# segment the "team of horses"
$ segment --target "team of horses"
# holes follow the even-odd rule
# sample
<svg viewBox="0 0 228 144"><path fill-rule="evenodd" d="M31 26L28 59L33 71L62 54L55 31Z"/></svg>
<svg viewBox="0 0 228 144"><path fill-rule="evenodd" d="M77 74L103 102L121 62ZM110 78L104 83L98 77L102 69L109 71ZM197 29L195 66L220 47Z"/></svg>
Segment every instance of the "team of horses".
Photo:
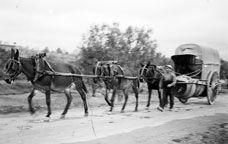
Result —
<svg viewBox="0 0 228 144"><path fill-rule="evenodd" d="M38 80L34 82L33 80L35 76L35 61L33 57L24 58L26 57L20 57L18 49L12 49L10 58L5 65L4 74L4 80L9 84L16 79L19 74L23 73L26 77L31 83L33 87L31 92L28 97L29 110L32 115L35 111L34 107L33 109L32 99L35 95L35 90L39 90L46 94L46 99L47 109L48 111L46 117L50 117L51 113L51 92L64 92L67 99L67 103L64 110L61 115L61 118L64 118L70 106L72 99L71 91L73 86L73 89L77 90L83 100L85 116L89 115L88 114L88 108L86 98L87 89L84 82L80 76L64 77L66 76L56 76L45 74ZM162 100L161 93L161 89L160 82L161 84L162 71L155 65L149 63L149 62L145 65L142 64L137 75L132 74L131 72L123 68L114 61L106 61L102 62L98 62L94 70L94 74L98 77L93 79L94 83L99 81L103 81L105 85L106 93L104 98L107 103L110 107L110 111L113 110L116 93L122 92L124 96L124 102L121 111L123 113L126 106L128 100L129 92L132 89L135 95L136 100L135 105L135 111L139 110L138 109L138 102L140 82L145 81L148 87L148 101L146 107L150 107L151 95L153 89L158 91L159 103L161 104ZM68 64L57 63L53 62L48 62L50 64L45 63L45 70L49 71L53 70L57 72L77 74L81 74L79 70L75 66ZM107 93L112 89L112 95L110 100ZM128 79L125 76L137 77L133 79ZM49 65L52 67L50 69ZM118 77L121 75L122 77Z"/></svg>

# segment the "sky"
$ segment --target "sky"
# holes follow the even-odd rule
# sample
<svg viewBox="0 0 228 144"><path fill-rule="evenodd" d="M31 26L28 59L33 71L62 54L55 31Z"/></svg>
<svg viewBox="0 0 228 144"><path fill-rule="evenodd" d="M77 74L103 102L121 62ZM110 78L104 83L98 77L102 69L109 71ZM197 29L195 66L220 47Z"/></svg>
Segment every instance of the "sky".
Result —
<svg viewBox="0 0 228 144"><path fill-rule="evenodd" d="M157 40L158 44L157 52L158 51L169 57L175 53L175 49L180 45L186 43L195 43L217 49L223 59L228 60L228 0L0 0L0 40L11 43L15 42L19 45L28 46L32 48L43 49L47 47L52 50L59 48L69 52L77 51L77 47L81 43L82 35L88 32L90 26L94 24L111 24L115 22L119 23L123 29L130 26L149 28L153 29L153 38Z"/></svg>

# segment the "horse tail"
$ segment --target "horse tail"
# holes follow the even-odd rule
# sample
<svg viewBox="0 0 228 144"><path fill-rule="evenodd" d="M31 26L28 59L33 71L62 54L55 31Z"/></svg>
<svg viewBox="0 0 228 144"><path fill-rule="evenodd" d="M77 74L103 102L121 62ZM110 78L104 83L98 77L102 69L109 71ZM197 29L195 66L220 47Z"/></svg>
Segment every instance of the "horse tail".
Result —
<svg viewBox="0 0 228 144"><path fill-rule="evenodd" d="M88 91L84 81L83 81L82 77L72 77L74 81L75 86L76 85L80 85L78 86L83 89L85 93L88 93ZM77 74L81 74L80 70L77 68L71 65L69 67L71 71L71 73Z"/></svg>

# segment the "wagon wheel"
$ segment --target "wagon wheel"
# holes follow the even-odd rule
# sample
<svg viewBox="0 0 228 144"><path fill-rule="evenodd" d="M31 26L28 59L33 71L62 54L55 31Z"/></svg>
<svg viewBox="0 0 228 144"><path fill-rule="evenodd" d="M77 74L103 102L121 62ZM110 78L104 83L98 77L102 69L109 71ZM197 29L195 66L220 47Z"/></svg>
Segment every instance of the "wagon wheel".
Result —
<svg viewBox="0 0 228 144"><path fill-rule="evenodd" d="M217 93L218 83L219 78L218 73L213 73L213 74L208 82L207 87L207 96L208 104L212 105L214 102L216 98Z"/></svg>
<svg viewBox="0 0 228 144"><path fill-rule="evenodd" d="M179 98L179 101L184 104L189 100L185 98Z"/></svg>

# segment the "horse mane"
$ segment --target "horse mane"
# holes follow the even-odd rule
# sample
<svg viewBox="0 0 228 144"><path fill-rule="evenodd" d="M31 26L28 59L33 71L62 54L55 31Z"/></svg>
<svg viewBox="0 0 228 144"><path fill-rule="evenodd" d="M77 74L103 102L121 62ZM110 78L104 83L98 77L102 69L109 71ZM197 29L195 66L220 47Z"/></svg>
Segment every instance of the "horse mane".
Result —
<svg viewBox="0 0 228 144"><path fill-rule="evenodd" d="M96 66L93 71L94 71L95 74L96 72L98 67L107 66L108 72L111 77L111 74L118 75L125 75L125 72L123 68L119 65L117 61L100 61L98 62L97 62Z"/></svg>
<svg viewBox="0 0 228 144"><path fill-rule="evenodd" d="M45 69L45 70L49 70L54 72L54 70L51 65L48 61L42 58L40 58L44 61L45 67L44 65ZM35 60L35 56L32 56L28 58L29 60L30 58L33 64L34 70L36 66Z"/></svg>
<svg viewBox="0 0 228 144"><path fill-rule="evenodd" d="M28 65L28 67L26 66L23 67L25 73L24 73L27 78L29 81L33 80L33 79L35 75L35 60L31 57L25 58L27 57L19 57L19 59L21 63L21 65ZM29 66L30 64L30 68Z"/></svg>
<svg viewBox="0 0 228 144"><path fill-rule="evenodd" d="M113 64L108 64L108 66L109 70L110 68L109 73L116 75L122 75L131 74L129 73L125 73L129 71L128 70L122 67L118 64L116 63L111 63Z"/></svg>

